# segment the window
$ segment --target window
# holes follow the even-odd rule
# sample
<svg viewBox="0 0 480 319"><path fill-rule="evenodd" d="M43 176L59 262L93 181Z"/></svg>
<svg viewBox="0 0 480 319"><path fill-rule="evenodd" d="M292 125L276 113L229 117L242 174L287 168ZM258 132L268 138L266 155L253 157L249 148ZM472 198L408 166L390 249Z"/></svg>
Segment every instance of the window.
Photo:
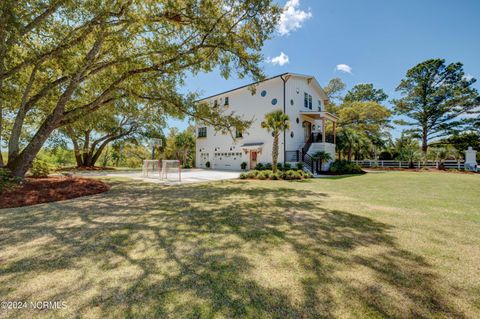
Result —
<svg viewBox="0 0 480 319"><path fill-rule="evenodd" d="M243 136L242 131L238 130L236 130L236 134L235 137L238 138L242 138Z"/></svg>
<svg viewBox="0 0 480 319"><path fill-rule="evenodd" d="M321 100L318 100L318 111L320 111L321 113L322 109L322 105Z"/></svg>
<svg viewBox="0 0 480 319"><path fill-rule="evenodd" d="M267 93L264 89L261 93L261 96L264 97L268 94Z"/></svg>
<svg viewBox="0 0 480 319"><path fill-rule="evenodd" d="M224 105L227 106L229 105L229 97L225 97Z"/></svg>
<svg viewBox="0 0 480 319"><path fill-rule="evenodd" d="M274 99L272 99L271 103L273 104L271 105L276 105L278 101L275 97Z"/></svg>
<svg viewBox="0 0 480 319"><path fill-rule="evenodd" d="M214 107L217 107L218 105L218 100L215 99L214 102Z"/></svg>
<svg viewBox="0 0 480 319"><path fill-rule="evenodd" d="M305 92L304 95L304 107L307 108L312 109L312 96L309 94Z"/></svg>
<svg viewBox="0 0 480 319"><path fill-rule="evenodd" d="M290 103L293 107L294 103L294 100L292 99L291 98Z"/></svg>
<svg viewBox="0 0 480 319"><path fill-rule="evenodd" d="M207 137L207 128L205 127L202 127L198 128L198 135L199 139L201 137Z"/></svg>

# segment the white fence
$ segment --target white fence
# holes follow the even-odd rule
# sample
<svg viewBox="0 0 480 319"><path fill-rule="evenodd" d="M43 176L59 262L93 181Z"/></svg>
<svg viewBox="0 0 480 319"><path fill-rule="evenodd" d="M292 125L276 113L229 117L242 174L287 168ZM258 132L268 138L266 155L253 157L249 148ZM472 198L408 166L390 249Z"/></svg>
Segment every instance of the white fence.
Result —
<svg viewBox="0 0 480 319"><path fill-rule="evenodd" d="M365 168L374 167L397 168L410 168L410 162L406 161L388 160L355 160L353 162ZM439 161L420 161L412 163L414 168L421 168L425 167L430 168L437 168L441 165ZM447 160L443 162L446 169L464 169L464 160Z"/></svg>

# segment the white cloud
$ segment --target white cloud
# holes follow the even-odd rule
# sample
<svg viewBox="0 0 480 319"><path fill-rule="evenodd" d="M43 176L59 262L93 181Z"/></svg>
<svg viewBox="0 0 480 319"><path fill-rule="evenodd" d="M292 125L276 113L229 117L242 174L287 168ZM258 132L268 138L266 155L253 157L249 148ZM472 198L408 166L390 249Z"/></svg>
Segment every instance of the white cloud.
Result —
<svg viewBox="0 0 480 319"><path fill-rule="evenodd" d="M289 57L283 52L281 52L280 55L273 58L268 58L267 61L275 65L279 65L282 66L289 63Z"/></svg>
<svg viewBox="0 0 480 319"><path fill-rule="evenodd" d="M344 64L337 64L335 70L338 71L339 71L351 74L352 72L352 67L348 66L350 65Z"/></svg>
<svg viewBox="0 0 480 319"><path fill-rule="evenodd" d="M300 0L288 0L285 5L282 13L280 17L278 28L278 33L283 36L285 35L289 35L291 31L297 30L297 29L301 28L304 22L312 17L312 13L309 11L304 11L297 8L300 4Z"/></svg>

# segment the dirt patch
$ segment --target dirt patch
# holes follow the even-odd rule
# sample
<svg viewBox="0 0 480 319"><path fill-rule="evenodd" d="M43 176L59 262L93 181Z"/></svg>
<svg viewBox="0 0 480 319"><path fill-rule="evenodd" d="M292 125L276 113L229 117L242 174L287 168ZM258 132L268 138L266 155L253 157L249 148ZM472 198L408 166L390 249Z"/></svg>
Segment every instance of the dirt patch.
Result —
<svg viewBox="0 0 480 319"><path fill-rule="evenodd" d="M76 177L50 177L48 178L27 178L23 184L13 189L0 194L0 208L9 208L33 205L37 204L64 200L101 193L109 190L110 186L100 180Z"/></svg>

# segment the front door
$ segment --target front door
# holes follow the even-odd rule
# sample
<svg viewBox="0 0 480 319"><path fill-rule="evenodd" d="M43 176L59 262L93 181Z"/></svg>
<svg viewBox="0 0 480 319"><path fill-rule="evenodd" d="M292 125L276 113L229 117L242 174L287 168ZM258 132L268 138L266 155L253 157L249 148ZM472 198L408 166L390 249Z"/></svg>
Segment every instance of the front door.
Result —
<svg viewBox="0 0 480 319"><path fill-rule="evenodd" d="M311 123L306 121L304 123L303 121L304 131L304 135L305 143L307 143L310 138L312 130Z"/></svg>
<svg viewBox="0 0 480 319"><path fill-rule="evenodd" d="M250 169L254 169L256 167L257 163L257 151L250 151Z"/></svg>

